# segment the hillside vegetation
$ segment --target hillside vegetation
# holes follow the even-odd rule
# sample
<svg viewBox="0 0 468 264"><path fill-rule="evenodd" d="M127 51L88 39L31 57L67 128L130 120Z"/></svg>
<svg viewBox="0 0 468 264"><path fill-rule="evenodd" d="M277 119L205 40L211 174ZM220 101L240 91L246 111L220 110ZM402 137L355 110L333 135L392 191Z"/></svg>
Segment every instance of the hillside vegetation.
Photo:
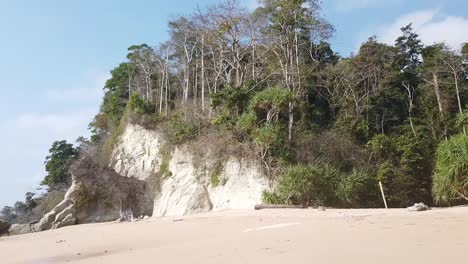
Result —
<svg viewBox="0 0 468 264"><path fill-rule="evenodd" d="M223 134L229 144L250 144L255 151L256 158L264 164L266 174L278 183L276 190L264 194L264 202L347 207L381 207L378 182L382 182L390 207L407 206L415 202L444 205L461 203L468 195L467 114L468 90L468 44L453 51L443 43L424 46L410 24L405 26L393 45L381 44L373 36L362 44L357 53L347 58L337 54L327 41L333 36L334 28L324 17L319 0L261 0L262 5L252 13L240 7L237 1L227 0L168 22L170 39L155 46L144 44L129 47L127 59L111 71L111 77L105 84L105 95L99 112L90 125L92 136L90 140L80 139L78 151L92 153L102 165L106 165L116 141L128 122L139 124L150 129L161 129L171 144L178 144L214 133ZM51 187L68 182L66 168L77 154L69 147L64 155L54 155L66 142L54 144L47 161L48 175L43 183Z"/></svg>

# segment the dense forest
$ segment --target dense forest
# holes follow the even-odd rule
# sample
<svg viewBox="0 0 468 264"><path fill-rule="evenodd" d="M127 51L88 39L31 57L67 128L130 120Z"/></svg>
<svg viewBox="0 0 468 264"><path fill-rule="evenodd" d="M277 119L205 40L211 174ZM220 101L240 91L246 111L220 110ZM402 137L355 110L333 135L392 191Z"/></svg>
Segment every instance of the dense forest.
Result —
<svg viewBox="0 0 468 264"><path fill-rule="evenodd" d="M416 202L440 205L453 205L468 201L468 105L468 43L454 51L442 43L424 45L410 24L401 28L401 33L392 46L378 42L376 37L370 37L355 53L346 58L335 52L328 42L334 33L334 27L324 18L319 0L262 0L259 8L252 12L240 7L236 0L226 1L173 19L168 25L171 38L156 46L144 44L129 47L126 60L111 71L111 77L105 84L105 95L99 112L90 125L91 139L80 138L78 148L63 141L55 142L46 161L47 176L42 183L49 186L49 192L36 199L28 192L25 202L2 209L1 216L11 221L32 210L41 212L47 205L36 208L54 198L70 181L69 166L80 153L90 153L105 166L116 140L128 122L139 124L149 129L163 129L171 143L180 144L204 135L222 134L228 145L247 144L253 149L256 158L264 165L266 174L277 183L275 191L264 194L264 203L316 205L343 207L382 207L378 182L382 183L390 207L404 207Z"/></svg>

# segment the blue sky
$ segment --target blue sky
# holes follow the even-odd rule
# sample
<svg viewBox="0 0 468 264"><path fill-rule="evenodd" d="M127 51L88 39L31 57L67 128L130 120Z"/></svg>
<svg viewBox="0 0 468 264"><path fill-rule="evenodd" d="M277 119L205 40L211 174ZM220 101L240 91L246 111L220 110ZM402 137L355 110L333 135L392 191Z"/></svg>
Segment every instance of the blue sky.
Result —
<svg viewBox="0 0 468 264"><path fill-rule="evenodd" d="M25 192L34 190L44 175L43 162L49 147L53 141L61 139L72 141L81 135L88 135L87 126L98 109L102 94L102 87L111 69L124 59L127 46L140 43L157 44L167 38L167 21L175 15L188 13L198 6L218 2L214 0L173 0L169 1L137 0L40 0L0 0L0 89L2 101L0 107L0 207L23 199ZM390 43L395 39L401 26L413 21L425 44L430 44L436 41L446 41L454 48L463 42L468 42L468 17L465 0L324 0L324 14L337 29L336 36L331 40L333 48L343 55L347 55L356 50L361 42L373 35L378 35L380 41ZM239 0L250 9L256 6L256 0Z"/></svg>

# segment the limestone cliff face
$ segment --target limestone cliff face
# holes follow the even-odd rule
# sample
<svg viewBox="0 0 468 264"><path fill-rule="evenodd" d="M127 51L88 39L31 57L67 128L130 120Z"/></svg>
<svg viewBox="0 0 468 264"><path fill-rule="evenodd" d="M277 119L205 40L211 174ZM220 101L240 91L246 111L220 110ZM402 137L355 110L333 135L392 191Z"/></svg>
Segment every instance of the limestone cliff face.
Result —
<svg viewBox="0 0 468 264"><path fill-rule="evenodd" d="M161 180L154 203L153 216L176 216L212 210L233 209L252 209L254 205L261 202L262 191L269 189L269 182L263 174L261 166L255 162L230 156L220 159L211 155L211 151L207 149L202 156L195 157L190 150L190 143L180 146L170 148L169 153L163 149L165 143L162 134L156 131L149 130L137 125L128 125L112 155L111 167L120 175L145 180L160 171L164 162L163 169L168 170ZM216 146L221 148L225 146Z"/></svg>
<svg viewBox="0 0 468 264"><path fill-rule="evenodd" d="M117 219L126 220L151 214L156 217L165 216L177 216L213 210L234 209L253 209L255 204L261 203L262 192L269 189L269 182L262 172L262 167L254 161L228 155L220 157L213 148L224 148L225 146L212 145L200 146L195 155L193 142L178 146L170 146L164 140L162 133L135 125L129 124L115 147L108 167L99 166L92 157L84 155L72 166L71 171L73 183L67 192L63 201L47 214L32 228L37 231L83 223L112 221Z"/></svg>
<svg viewBox="0 0 468 264"><path fill-rule="evenodd" d="M133 177L142 180L147 179L162 162L160 151L163 142L159 134L155 131L144 129L143 127L135 125L128 125L120 139L120 143L114 149L111 161L110 167L114 169L120 176Z"/></svg>

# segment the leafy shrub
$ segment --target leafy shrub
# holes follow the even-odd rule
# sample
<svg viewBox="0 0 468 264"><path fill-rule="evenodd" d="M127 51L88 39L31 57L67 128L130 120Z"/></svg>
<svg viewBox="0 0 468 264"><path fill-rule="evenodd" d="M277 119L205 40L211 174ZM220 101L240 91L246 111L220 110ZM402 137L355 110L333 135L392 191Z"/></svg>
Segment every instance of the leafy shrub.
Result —
<svg viewBox="0 0 468 264"><path fill-rule="evenodd" d="M127 108L134 112L138 114L144 114L152 111L149 110L149 106L145 101L141 95L137 93L133 93L130 97L129 102L128 100Z"/></svg>
<svg viewBox="0 0 468 264"><path fill-rule="evenodd" d="M150 196L151 194L152 199L154 199L159 192L160 190L162 180L164 179L172 176L172 173L169 168L169 164L172 157L171 153L167 148L167 146L163 146L161 150L163 152L161 153L162 159L161 164L158 171L151 173L147 180Z"/></svg>
<svg viewBox="0 0 468 264"><path fill-rule="evenodd" d="M179 115L174 115L170 122L170 126L173 133L173 137L175 141L175 143L182 143L190 139L192 139L196 137L197 130L195 126L187 122L184 122Z"/></svg>
<svg viewBox="0 0 468 264"><path fill-rule="evenodd" d="M162 161L160 167L159 172L162 178L166 178L172 176L172 172L169 169L169 163L172 157L170 152L168 151L163 151L162 156Z"/></svg>
<svg viewBox="0 0 468 264"><path fill-rule="evenodd" d="M412 182L412 178L405 174L397 167L388 162L385 162L378 167L377 174L377 180L382 182L385 193L387 200L388 205L391 207L403 207L411 205L415 201L412 201L412 186L415 184Z"/></svg>
<svg viewBox="0 0 468 264"><path fill-rule="evenodd" d="M332 164L333 166L341 171L348 173L354 169L363 170L367 170L369 166L368 162L370 154L364 149L354 142L349 135L338 133L335 131L327 131L320 133L312 133L308 131L294 134L293 140L294 158L296 162L304 164Z"/></svg>
<svg viewBox="0 0 468 264"><path fill-rule="evenodd" d="M353 170L349 175L343 175L340 180L336 192L337 196L341 201L344 205L348 205L354 207L363 206L367 206L372 205L377 198L378 191L377 184L374 178L367 173L362 171Z"/></svg>
<svg viewBox="0 0 468 264"><path fill-rule="evenodd" d="M285 152L284 152L286 137L286 132L283 125L276 123L271 124L265 124L255 130L254 135L254 142L262 149L264 153L267 153L275 157L280 157L284 156Z"/></svg>
<svg viewBox="0 0 468 264"><path fill-rule="evenodd" d="M242 114L245 110L249 101L251 93L251 86L252 85L248 84L240 87L235 87L229 86L225 87L222 91L211 95L212 101L212 107L215 109L220 109L220 108L224 111L228 111L228 114L237 116Z"/></svg>
<svg viewBox="0 0 468 264"><path fill-rule="evenodd" d="M236 127L239 132L246 134L251 134L254 129L256 124L256 120L257 118L255 114L256 113L248 113L243 115L237 120L236 125Z"/></svg>
<svg viewBox="0 0 468 264"><path fill-rule="evenodd" d="M222 174L224 167L224 165L222 161L217 161L213 166L209 172L211 185L212 187L216 187L220 185L220 184L223 185L225 184L225 179L221 179Z"/></svg>
<svg viewBox="0 0 468 264"><path fill-rule="evenodd" d="M72 162L78 157L79 153L79 149L74 148L72 144L67 143L64 139L63 141L57 141L53 143L49 151L49 155L46 157L45 166L47 173L46 177L43 179L42 184L47 185L51 187L62 184L69 184L71 177L69 170Z"/></svg>
<svg viewBox="0 0 468 264"><path fill-rule="evenodd" d="M453 137L447 141L442 142L437 149L436 156L436 165L434 174L432 191L435 201L440 204L445 204L458 199L463 198L467 200L468 192L468 135L461 134Z"/></svg>
<svg viewBox="0 0 468 264"><path fill-rule="evenodd" d="M223 112L219 114L213 119L211 123L215 126L222 128L226 130L229 130L233 128L236 121L234 120L236 120L234 116L225 111L223 111Z"/></svg>
<svg viewBox="0 0 468 264"><path fill-rule="evenodd" d="M74 204L77 209L80 210L85 210L89 208L95 204L97 199L96 194L91 190L87 187L81 184L77 186L73 195Z"/></svg>
<svg viewBox="0 0 468 264"><path fill-rule="evenodd" d="M265 204L282 204L283 202L283 201L280 196L273 192L264 191L262 194L262 202Z"/></svg>
<svg viewBox="0 0 468 264"><path fill-rule="evenodd" d="M288 204L315 205L322 205L334 200L335 196L333 188L333 184L330 180L335 179L338 174L338 172L330 167L326 168L313 165L296 165L288 169L283 176L279 179L276 193L282 202Z"/></svg>
<svg viewBox="0 0 468 264"><path fill-rule="evenodd" d="M289 104L293 99L293 95L289 90L279 87L275 87L270 89L264 90L256 94L251 101L249 105L249 110L256 112L258 116L266 118L267 113L270 111L274 111L279 112L283 110L288 109ZM259 113L264 113L264 116L259 115Z"/></svg>

